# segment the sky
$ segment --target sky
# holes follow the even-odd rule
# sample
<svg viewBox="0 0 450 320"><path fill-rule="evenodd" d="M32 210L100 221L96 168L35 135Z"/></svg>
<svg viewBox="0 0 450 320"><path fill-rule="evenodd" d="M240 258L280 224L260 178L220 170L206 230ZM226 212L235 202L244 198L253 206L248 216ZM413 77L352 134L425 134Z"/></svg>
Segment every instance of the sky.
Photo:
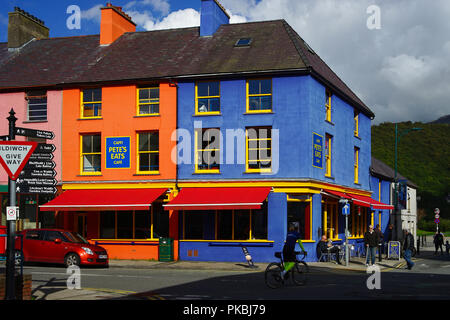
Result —
<svg viewBox="0 0 450 320"><path fill-rule="evenodd" d="M450 0L237 0L219 0L231 16L230 23L285 19L296 31L333 70L365 103L376 114L374 124L385 122L415 121L428 122L450 113L450 8ZM7 42L8 13L17 6L44 21L49 28L51 37L74 36L100 33L100 9L108 0L0 0L0 42ZM109 0L113 5L122 6L124 11L129 14L137 25L137 31L199 26L201 0ZM81 11L81 29L68 29L66 22L72 14L66 11L70 5L77 5Z"/></svg>

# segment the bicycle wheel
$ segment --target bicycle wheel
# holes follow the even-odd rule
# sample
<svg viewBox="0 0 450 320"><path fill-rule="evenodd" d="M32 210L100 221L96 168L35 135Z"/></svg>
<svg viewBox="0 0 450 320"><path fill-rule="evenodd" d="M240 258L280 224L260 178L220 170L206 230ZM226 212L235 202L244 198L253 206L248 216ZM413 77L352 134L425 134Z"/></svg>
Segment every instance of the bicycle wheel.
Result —
<svg viewBox="0 0 450 320"><path fill-rule="evenodd" d="M307 280L307 273L309 272L309 268L307 264L306 263L302 261L298 261L292 269L291 271L292 275L292 279L295 284L301 286L301 285L305 285Z"/></svg>
<svg viewBox="0 0 450 320"><path fill-rule="evenodd" d="M266 284L268 287L273 289L281 287L284 284L280 274L282 270L281 265L280 263L270 263L267 267L265 273L265 280Z"/></svg>

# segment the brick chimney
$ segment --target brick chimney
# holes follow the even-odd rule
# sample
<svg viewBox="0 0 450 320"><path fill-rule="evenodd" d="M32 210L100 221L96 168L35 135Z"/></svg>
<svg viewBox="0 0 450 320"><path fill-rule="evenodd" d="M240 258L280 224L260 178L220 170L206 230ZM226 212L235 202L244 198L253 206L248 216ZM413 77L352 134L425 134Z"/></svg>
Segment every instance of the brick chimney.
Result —
<svg viewBox="0 0 450 320"><path fill-rule="evenodd" d="M222 5L216 0L201 0L201 13L200 32L200 36L212 36L222 24L229 24L230 17L227 13Z"/></svg>
<svg viewBox="0 0 450 320"><path fill-rule="evenodd" d="M18 7L14 7L14 12L9 12L8 37L8 49L17 49L21 47L28 42L34 38L39 39L45 39L49 37L49 29L45 26L43 21L37 18L26 12Z"/></svg>
<svg viewBox="0 0 450 320"><path fill-rule="evenodd" d="M108 45L112 43L122 35L127 32L136 32L136 24L132 21L131 17L124 13L121 7L115 6L114 7L111 3L107 3L106 7L101 8L101 15L100 38L100 45Z"/></svg>

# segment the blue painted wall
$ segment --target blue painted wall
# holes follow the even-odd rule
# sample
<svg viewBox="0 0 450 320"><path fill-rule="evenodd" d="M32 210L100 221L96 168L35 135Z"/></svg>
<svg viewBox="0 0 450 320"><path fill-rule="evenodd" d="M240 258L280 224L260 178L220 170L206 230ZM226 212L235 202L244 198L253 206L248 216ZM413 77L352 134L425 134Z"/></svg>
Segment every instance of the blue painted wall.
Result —
<svg viewBox="0 0 450 320"><path fill-rule="evenodd" d="M195 82L179 82L178 99L179 103L178 116L178 127L189 131L192 138L190 151L192 164L179 164L179 180L203 179L235 179L286 178L309 178L359 189L370 190L369 181L369 171L371 155L370 140L370 119L364 115L360 114L359 138L354 136L353 129L354 108L336 96L332 95L332 124L325 120L325 87L310 76L272 77L273 113L265 114L246 114L245 108L246 98L246 79L220 80L221 115L207 116L195 116ZM254 126L269 126L279 131L279 161L273 161L273 174L265 175L245 173L245 161L237 164L236 153L240 152L245 157L245 140L239 146L235 140L235 148L227 151L226 130L241 130ZM194 174L194 122L204 128L220 128L223 137L221 147L223 162L220 169L220 174ZM333 136L332 149L332 179L325 177L325 168L319 169L312 166L312 135L313 131L325 137L327 133ZM359 184L354 184L354 147L360 148L359 171ZM232 152L232 158L236 160L231 164L226 164L227 152Z"/></svg>
<svg viewBox="0 0 450 320"><path fill-rule="evenodd" d="M229 24L229 18L224 12L217 4L214 0L202 0L201 7L200 36L212 36L222 24Z"/></svg>

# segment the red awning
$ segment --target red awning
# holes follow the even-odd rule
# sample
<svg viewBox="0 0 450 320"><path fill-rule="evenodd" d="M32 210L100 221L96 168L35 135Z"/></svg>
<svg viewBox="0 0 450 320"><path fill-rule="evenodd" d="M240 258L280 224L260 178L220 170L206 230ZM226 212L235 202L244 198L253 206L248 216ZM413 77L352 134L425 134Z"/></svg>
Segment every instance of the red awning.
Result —
<svg viewBox="0 0 450 320"><path fill-rule="evenodd" d="M395 208L391 205L385 204L366 196L357 195L353 194L348 194L346 195L350 196L354 204L361 206L368 207L373 209L384 210L392 210Z"/></svg>
<svg viewBox="0 0 450 320"><path fill-rule="evenodd" d="M348 193L347 193L325 189L324 188L323 193L327 195L350 200L356 205L380 210L392 210L395 208L391 205L385 204L375 200L369 197Z"/></svg>
<svg viewBox="0 0 450 320"><path fill-rule="evenodd" d="M215 188L183 188L175 199L165 206L165 210L220 210L243 209L260 209L262 204L267 197L271 190L271 187L235 187L224 187L222 188L219 187Z"/></svg>
<svg viewBox="0 0 450 320"><path fill-rule="evenodd" d="M154 201L167 191L167 189L97 189L93 190L68 190L53 200L44 205L40 206L41 211L111 211L116 210L120 211L129 210L148 210Z"/></svg>
<svg viewBox="0 0 450 320"><path fill-rule="evenodd" d="M343 192L336 191L325 189L324 188L323 192L328 195L340 198L342 198L350 200L352 199L345 193Z"/></svg>

